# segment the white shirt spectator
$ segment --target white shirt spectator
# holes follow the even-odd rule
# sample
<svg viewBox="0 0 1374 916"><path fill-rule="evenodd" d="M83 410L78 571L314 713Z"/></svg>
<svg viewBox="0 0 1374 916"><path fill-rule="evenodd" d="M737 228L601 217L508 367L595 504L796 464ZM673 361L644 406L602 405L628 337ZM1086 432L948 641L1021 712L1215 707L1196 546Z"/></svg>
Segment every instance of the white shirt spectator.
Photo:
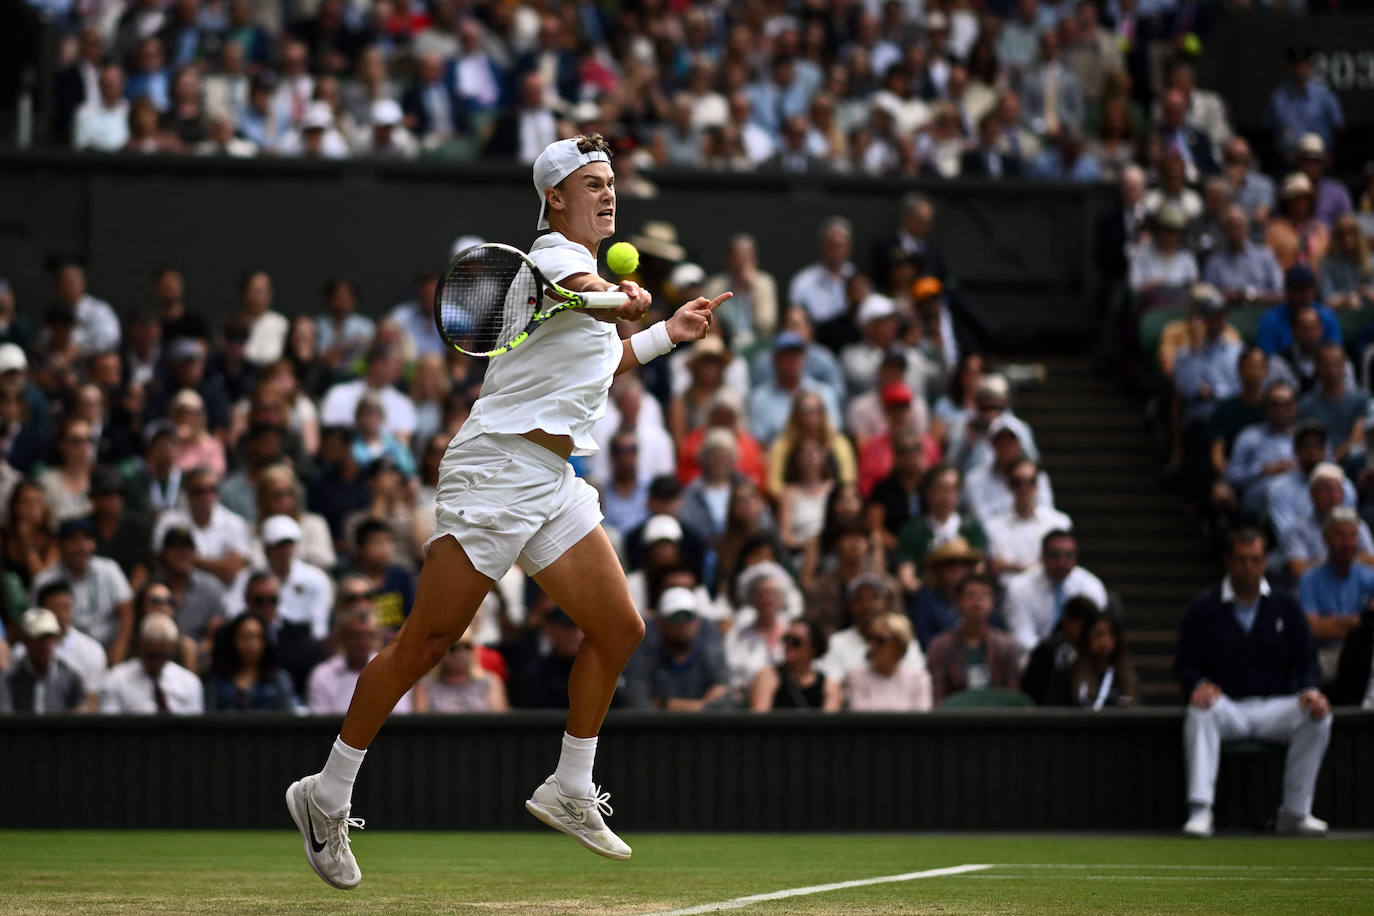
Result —
<svg viewBox="0 0 1374 916"><path fill-rule="evenodd" d="M248 560L253 554L254 538L247 522L240 516L217 502L212 509L206 527L197 527L188 511L176 509L165 512L158 519L152 540L152 549L154 553L160 552L163 538L171 527L184 527L191 535L197 554L207 559L218 560L231 553Z"/></svg>
<svg viewBox="0 0 1374 916"><path fill-rule="evenodd" d="M1072 530L1072 522L1066 514L1049 506L1037 505L1030 517L1022 517L1014 510L1000 514L983 523L991 556L1021 568L1028 568L1039 562L1042 551L1042 542L1045 535L1054 530ZM1004 581L1009 581L1011 575L1004 574Z"/></svg>
<svg viewBox="0 0 1374 916"><path fill-rule="evenodd" d="M1038 565L1013 577L1007 587L1005 614L1008 630L1027 653L1053 631L1064 603L1071 598L1081 596L1089 598L1100 608L1106 608L1108 599L1105 587L1099 578L1082 567L1075 566L1058 588L1052 583L1042 567Z"/></svg>
<svg viewBox="0 0 1374 916"><path fill-rule="evenodd" d="M852 276L855 269L853 263L845 263L838 276L832 273L822 263L815 263L805 268L793 277L789 289L789 303L804 308L813 322L818 324L843 315L847 308L845 289L848 278Z"/></svg>
<svg viewBox="0 0 1374 916"><path fill-rule="evenodd" d="M333 539L326 520L320 514L308 513L301 513L297 521L301 529L301 537L296 549L296 555L305 562L325 570L332 570L338 562ZM251 549L247 557L251 566L264 569L267 565L265 547L259 533L251 536Z"/></svg>
<svg viewBox="0 0 1374 916"><path fill-rule="evenodd" d="M79 352L86 355L118 349L121 341L121 329L117 315L109 303L87 294L81 297L74 310L75 320L73 340Z"/></svg>
<svg viewBox="0 0 1374 916"><path fill-rule="evenodd" d="M73 627L69 627L66 633L55 647L54 656L63 661L80 676L87 693L97 693L108 668L108 658L104 647L96 640ZM27 656L27 647L22 642L14 647L11 665L17 664Z"/></svg>
<svg viewBox="0 0 1374 916"><path fill-rule="evenodd" d="M320 408L320 421L325 426L353 426L358 403L367 392L380 399L385 413L385 431L409 439L414 433L417 423L416 411L412 402L407 396L392 387L369 390L365 380L359 379L333 385L327 392Z"/></svg>
<svg viewBox="0 0 1374 916"><path fill-rule="evenodd" d="M756 166L773 155L776 149L774 141L766 129L751 120L739 126L741 143L746 157L752 165Z"/></svg>
<svg viewBox="0 0 1374 916"><path fill-rule="evenodd" d="M294 557L287 577L280 584L278 615L282 621L309 624L314 639L323 640L328 636L334 597L333 584L327 575L317 567ZM227 617L232 618L246 610L244 592L249 578L255 570L251 566L242 570L229 587L225 602Z"/></svg>
<svg viewBox="0 0 1374 916"><path fill-rule="evenodd" d="M260 366L275 362L281 358L289 331L289 320L278 312L268 310L252 322L245 348L245 358L250 362Z"/></svg>
<svg viewBox="0 0 1374 916"><path fill-rule="evenodd" d="M816 668L828 677L842 683L851 671L865 666L868 651L867 642L855 626L837 632L831 636L827 653L815 662ZM918 641L913 638L900 664L903 669L926 672L926 662Z"/></svg>
<svg viewBox="0 0 1374 916"><path fill-rule="evenodd" d="M676 448L670 435L665 428L661 406L655 398L645 393L641 397L641 404L634 432L638 449L638 477L645 483L656 476L674 474L676 470ZM599 442L609 443L621 426L621 413L612 399L607 403L605 414L593 427L593 436ZM598 486L608 485L610 474L610 459L606 448L587 458L587 480Z"/></svg>
<svg viewBox="0 0 1374 916"><path fill-rule="evenodd" d="M77 150L90 149L102 152L119 152L128 142L130 137L128 123L129 103L122 99L113 107L106 107L98 97L81 105L76 114L73 136L73 148Z"/></svg>
<svg viewBox="0 0 1374 916"><path fill-rule="evenodd" d="M348 668L344 655L340 653L322 662L311 671L307 687L307 705L311 714L322 715L339 715L346 712L351 701L360 672ZM413 712L413 688L400 698L392 712L406 714Z"/></svg>
<svg viewBox="0 0 1374 916"><path fill-rule="evenodd" d="M116 605L133 600L133 594L128 581L120 567L113 559L94 555L88 563L85 576L78 578L59 561L38 573L33 579L31 590L35 604L38 592L49 583L64 580L71 585L73 602L72 625L109 648L117 635L119 623L115 610Z"/></svg>
<svg viewBox="0 0 1374 916"><path fill-rule="evenodd" d="M148 674L140 659L132 658L112 668L106 676L100 690L99 706L101 713L131 715L154 714L158 712L153 680ZM166 661L160 671L157 682L165 698L169 713L181 715L193 715L204 713L204 688L199 678L175 662Z"/></svg>
<svg viewBox="0 0 1374 916"><path fill-rule="evenodd" d="M1013 510L1015 498L1004 477L996 472L995 465L989 464L970 471L965 479L963 498L968 509L980 522L984 523ZM1037 504L1042 507L1054 508L1053 494L1048 476L1043 470L1037 475Z"/></svg>
<svg viewBox="0 0 1374 916"><path fill-rule="evenodd" d="M780 633L773 648L769 648L765 637L754 625L743 627L733 627L727 635L724 644L725 655L729 673L729 687L734 690L747 690L754 678L765 668L783 661L783 645Z"/></svg>

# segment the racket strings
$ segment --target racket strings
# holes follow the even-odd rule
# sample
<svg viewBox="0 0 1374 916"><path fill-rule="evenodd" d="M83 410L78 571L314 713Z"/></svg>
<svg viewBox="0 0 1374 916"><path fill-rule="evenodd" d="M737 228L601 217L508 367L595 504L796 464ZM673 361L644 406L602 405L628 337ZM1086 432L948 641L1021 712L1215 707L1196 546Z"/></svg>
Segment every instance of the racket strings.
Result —
<svg viewBox="0 0 1374 916"><path fill-rule="evenodd" d="M470 250L453 263L441 281L437 295L438 307L436 311L442 336L463 351L474 354L485 354L504 349L526 329L538 309L539 285L524 259L515 252L485 246Z"/></svg>

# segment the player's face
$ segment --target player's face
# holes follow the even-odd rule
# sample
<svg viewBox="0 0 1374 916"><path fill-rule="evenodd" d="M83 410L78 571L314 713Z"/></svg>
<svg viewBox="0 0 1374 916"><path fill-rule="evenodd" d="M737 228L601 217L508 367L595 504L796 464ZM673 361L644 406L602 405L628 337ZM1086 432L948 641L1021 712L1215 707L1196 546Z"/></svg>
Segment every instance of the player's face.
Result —
<svg viewBox="0 0 1374 916"><path fill-rule="evenodd" d="M608 162L593 162L576 171L563 182L560 195L564 206L561 221L574 237L601 240L615 234L616 197L614 172Z"/></svg>

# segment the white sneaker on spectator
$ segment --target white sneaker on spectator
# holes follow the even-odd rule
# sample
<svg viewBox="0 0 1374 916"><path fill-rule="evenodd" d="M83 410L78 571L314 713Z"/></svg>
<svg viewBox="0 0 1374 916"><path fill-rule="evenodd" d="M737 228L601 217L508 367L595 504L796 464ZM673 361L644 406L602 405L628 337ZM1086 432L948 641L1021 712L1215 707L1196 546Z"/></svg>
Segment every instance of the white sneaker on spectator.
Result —
<svg viewBox="0 0 1374 916"><path fill-rule="evenodd" d="M292 783L285 795L287 807L303 838L306 857L313 870L327 883L339 889L351 890L361 882L361 873L350 847L348 832L350 828L364 829L364 820L350 818L348 806L336 817L328 817L313 800L312 789L319 775L311 775Z"/></svg>
<svg viewBox="0 0 1374 916"><path fill-rule="evenodd" d="M526 804L527 810L547 825L567 834L595 853L616 860L626 860L631 857L632 849L606 826L603 817L614 813L608 802L610 793L600 793L600 787L594 787L590 797L575 797L564 793L555 776L551 776L532 793Z"/></svg>
<svg viewBox="0 0 1374 916"><path fill-rule="evenodd" d="M1276 821L1276 831L1281 834L1286 834L1302 836L1324 836L1328 831L1328 823L1309 814L1300 818L1280 809Z"/></svg>
<svg viewBox="0 0 1374 916"><path fill-rule="evenodd" d="M1213 814L1209 807L1192 815L1183 827L1183 833L1189 836L1201 838L1211 837L1214 833Z"/></svg>

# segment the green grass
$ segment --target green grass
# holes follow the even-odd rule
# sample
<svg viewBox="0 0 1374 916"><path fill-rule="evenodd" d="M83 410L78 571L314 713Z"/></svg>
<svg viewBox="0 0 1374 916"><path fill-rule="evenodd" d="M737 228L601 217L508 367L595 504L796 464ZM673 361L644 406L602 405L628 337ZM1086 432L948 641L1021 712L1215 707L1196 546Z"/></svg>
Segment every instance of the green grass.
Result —
<svg viewBox="0 0 1374 916"><path fill-rule="evenodd" d="M997 866L972 874L847 889L750 905L733 913L786 914L1093 912L1244 914L1369 912L1374 896L1374 845L1367 839L1298 840L1254 837L1191 841L1176 837L939 835L628 835L636 854L627 864L602 860L555 833L355 833L354 847L365 875L363 886L349 894L322 884L305 865L298 834L281 832L92 832L0 831L6 867L0 874L0 913L322 913L629 914L668 910L791 888L973 863Z"/></svg>

